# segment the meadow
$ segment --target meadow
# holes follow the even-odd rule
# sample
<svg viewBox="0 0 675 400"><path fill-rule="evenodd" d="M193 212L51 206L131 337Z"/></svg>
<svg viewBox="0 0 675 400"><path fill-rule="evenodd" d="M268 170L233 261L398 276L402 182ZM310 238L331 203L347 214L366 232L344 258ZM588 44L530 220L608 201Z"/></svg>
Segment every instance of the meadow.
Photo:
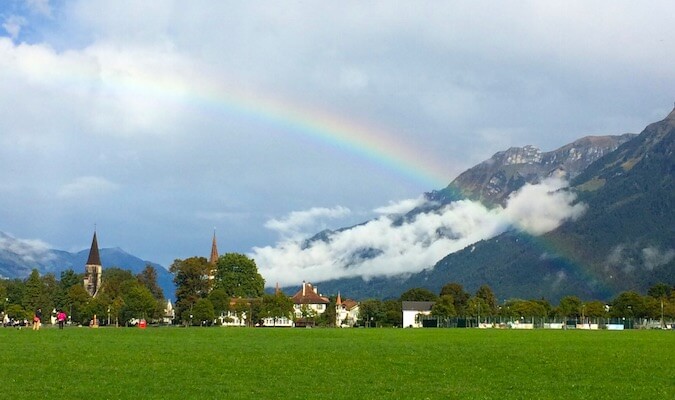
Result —
<svg viewBox="0 0 675 400"><path fill-rule="evenodd" d="M633 398L675 398L675 331L590 331L439 329L335 329L211 328L106 328L94 329L70 327L63 330L46 327L39 331L0 328L0 398L157 399L201 398L214 399L370 399L374 398L439 399L461 398L466 399L582 398L587 399Z"/></svg>

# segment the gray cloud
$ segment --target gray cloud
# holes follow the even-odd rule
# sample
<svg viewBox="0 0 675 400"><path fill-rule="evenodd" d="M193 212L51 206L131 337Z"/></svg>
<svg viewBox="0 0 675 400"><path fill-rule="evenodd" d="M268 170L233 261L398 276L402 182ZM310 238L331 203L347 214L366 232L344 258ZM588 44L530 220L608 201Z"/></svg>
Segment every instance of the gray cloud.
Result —
<svg viewBox="0 0 675 400"><path fill-rule="evenodd" d="M279 2L84 0L57 2L33 0L0 5L4 32L0 32L0 214L4 230L39 236L61 248L86 247L90 232L84 232L96 219L109 243L162 263L202 253L210 245L210 233L217 224L222 247L242 253L271 244L275 234L263 228L266 221L299 210L338 203L352 212L329 222L337 226L379 217L374 208L414 197L449 183L457 174L508 146L532 144L548 151L588 134L635 132L669 112L675 83L675 27L668 15L669 1L652 2L649 7L633 2L553 2L513 5L482 1L461 5L439 2L421 7L417 4L355 1L314 4ZM66 194L81 177L102 177L118 186L92 202ZM351 147L330 139L353 126L363 127L363 134L382 132L381 143L356 143ZM271 115L269 104L293 105L290 115ZM407 150L407 162L387 153L389 144ZM322 136L306 123L313 117L326 126ZM375 148L394 158L387 163L369 153ZM549 229L524 219L527 229ZM512 217L523 219L514 199ZM421 176L433 166L436 177Z"/></svg>

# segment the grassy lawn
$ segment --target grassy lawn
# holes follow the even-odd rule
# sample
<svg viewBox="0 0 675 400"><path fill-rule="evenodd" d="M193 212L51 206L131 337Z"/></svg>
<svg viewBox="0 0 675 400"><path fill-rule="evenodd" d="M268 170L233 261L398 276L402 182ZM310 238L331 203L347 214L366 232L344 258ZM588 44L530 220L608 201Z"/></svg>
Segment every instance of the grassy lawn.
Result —
<svg viewBox="0 0 675 400"><path fill-rule="evenodd" d="M50 398L105 399L250 398L273 399L405 398L418 399L478 398L482 399L567 398L603 399L626 398L675 399L675 331L528 331L460 329L289 329L205 328L110 328L92 329L71 327L62 331L48 327L36 332L26 329L0 328L0 398Z"/></svg>

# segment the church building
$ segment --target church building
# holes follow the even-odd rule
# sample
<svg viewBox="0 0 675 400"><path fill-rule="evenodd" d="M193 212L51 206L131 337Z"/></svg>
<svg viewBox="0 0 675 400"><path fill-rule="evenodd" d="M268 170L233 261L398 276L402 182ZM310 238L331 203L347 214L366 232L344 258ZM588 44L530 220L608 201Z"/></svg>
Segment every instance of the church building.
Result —
<svg viewBox="0 0 675 400"><path fill-rule="evenodd" d="M102 265L101 264L97 240L96 231L94 234L90 250L87 262L85 266L84 283L84 287L91 297L95 297L101 286Z"/></svg>

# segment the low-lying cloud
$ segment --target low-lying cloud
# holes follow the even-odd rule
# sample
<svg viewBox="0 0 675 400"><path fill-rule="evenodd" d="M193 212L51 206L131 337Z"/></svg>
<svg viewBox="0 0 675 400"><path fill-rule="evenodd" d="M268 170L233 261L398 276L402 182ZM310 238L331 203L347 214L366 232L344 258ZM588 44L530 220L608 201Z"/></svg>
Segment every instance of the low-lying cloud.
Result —
<svg viewBox="0 0 675 400"><path fill-rule="evenodd" d="M567 182L559 179L549 179L537 185L526 185L511 196L506 206L489 209L478 202L462 200L407 218L402 218L400 213L387 214L348 229L329 233L326 240L307 241L300 238L301 226L309 226L313 216L323 216L339 213L342 208L330 209L314 209L304 212L291 213L288 217L268 222L266 226L281 233L283 238L274 246L255 247L252 254L268 284L292 285L305 280L317 282L333 279L359 277L367 280L374 277L411 274L430 268L443 257L484 239L489 239L511 228L519 229L535 235L540 235L556 228L565 220L578 218L587 208L582 204L574 204L576 196L565 189ZM425 205L419 200L405 200L374 210L379 213L386 211L403 213L417 206ZM305 231L305 240L310 232Z"/></svg>
<svg viewBox="0 0 675 400"><path fill-rule="evenodd" d="M22 239L16 238L6 233L0 232L0 251L10 253L25 262L45 262L50 260L54 257L50 251L50 246L46 243L40 240L30 239Z"/></svg>

